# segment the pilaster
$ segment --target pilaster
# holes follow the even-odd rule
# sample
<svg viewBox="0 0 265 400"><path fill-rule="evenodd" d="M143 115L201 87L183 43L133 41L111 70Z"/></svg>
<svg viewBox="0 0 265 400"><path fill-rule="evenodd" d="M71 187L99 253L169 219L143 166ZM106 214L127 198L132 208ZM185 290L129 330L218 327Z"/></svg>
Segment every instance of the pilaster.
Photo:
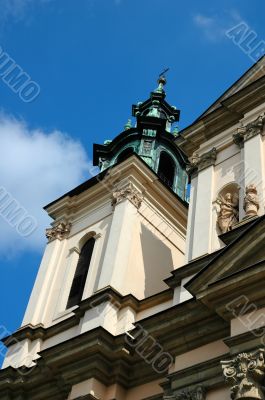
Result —
<svg viewBox="0 0 265 400"><path fill-rule="evenodd" d="M98 290L107 286L111 286L123 294L124 281L126 274L130 251L131 249L131 243L134 226L138 215L137 209L140 207L142 199L142 194L130 183L113 191L113 198L112 203L114 208L108 243L107 245L99 282Z"/></svg>
<svg viewBox="0 0 265 400"><path fill-rule="evenodd" d="M63 233L61 228L59 234L57 229L61 222L48 229L46 233L48 239L48 243L45 250L39 270L31 296L27 308L22 324L22 326L29 324L34 325L41 324L45 324L45 312L47 304L54 282L54 277L59 266L59 260L62 253L65 241L63 240L69 235L69 230Z"/></svg>
<svg viewBox="0 0 265 400"><path fill-rule="evenodd" d="M263 113L254 120L246 124L241 126L233 136L234 141L241 149L243 163L241 184L243 188L239 208L240 213L239 217L242 218L244 214L243 209L243 197L245 188L249 185L253 185L257 188L259 199L261 204L264 204L264 185L263 183L265 178L264 171L264 132L265 114ZM259 214L263 214L263 208L260 206Z"/></svg>
<svg viewBox="0 0 265 400"><path fill-rule="evenodd" d="M209 253L211 250L212 214L213 187L214 181L214 165L217 153L214 147L213 149L199 157L196 153L194 156L189 170L192 180L197 179L196 185L197 189L193 188L193 193L194 199L191 200L194 208L194 202L197 206L192 211L191 220L193 220L193 224L190 222L188 237L189 248L187 252L189 260L200 256Z"/></svg>

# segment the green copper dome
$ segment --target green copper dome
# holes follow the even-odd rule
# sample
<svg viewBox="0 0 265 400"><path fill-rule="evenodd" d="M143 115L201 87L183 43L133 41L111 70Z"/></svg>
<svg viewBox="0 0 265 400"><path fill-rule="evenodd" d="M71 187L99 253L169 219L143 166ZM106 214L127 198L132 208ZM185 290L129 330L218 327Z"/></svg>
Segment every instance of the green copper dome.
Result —
<svg viewBox="0 0 265 400"><path fill-rule="evenodd" d="M174 106L170 106L165 100L166 95L164 89L167 80L162 76L158 81L158 87L151 93L149 98L144 102L140 102L132 106L132 114L135 119L134 125L130 118L124 127L124 131L117 136L112 140L106 140L103 145L94 144L94 165L98 165L101 171L112 166L133 154L137 154L159 177L163 182L167 186L172 190L183 200L188 200L187 190L188 176L186 172L187 158L180 148L176 145L175 140L178 134L175 126L173 130L173 124L178 121L180 112Z"/></svg>

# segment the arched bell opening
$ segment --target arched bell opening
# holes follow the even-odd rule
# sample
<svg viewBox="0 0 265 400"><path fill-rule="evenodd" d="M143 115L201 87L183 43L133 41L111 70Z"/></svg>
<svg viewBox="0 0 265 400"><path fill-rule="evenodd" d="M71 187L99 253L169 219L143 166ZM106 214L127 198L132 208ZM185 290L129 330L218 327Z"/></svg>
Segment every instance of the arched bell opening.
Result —
<svg viewBox="0 0 265 400"><path fill-rule="evenodd" d="M160 156L157 174L163 181L165 183L171 188L173 188L174 181L175 175L175 163L173 159L167 152L163 151L160 154Z"/></svg>

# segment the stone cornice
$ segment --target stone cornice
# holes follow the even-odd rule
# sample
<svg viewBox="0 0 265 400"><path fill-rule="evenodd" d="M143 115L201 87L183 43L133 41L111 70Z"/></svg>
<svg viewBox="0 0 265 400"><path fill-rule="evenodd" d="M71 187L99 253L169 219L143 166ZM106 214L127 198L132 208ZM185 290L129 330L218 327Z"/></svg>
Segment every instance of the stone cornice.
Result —
<svg viewBox="0 0 265 400"><path fill-rule="evenodd" d="M194 299L192 299L138 321L134 325L140 325L143 329L147 330L149 334L155 337L160 336L160 342L171 355L175 356L203 345L222 338L228 336L229 332L229 324L211 310L207 309L204 305ZM132 330L132 335L134 334L134 330ZM178 335L174 334L178 331Z"/></svg>
<svg viewBox="0 0 265 400"><path fill-rule="evenodd" d="M264 135L264 134L265 113L260 114L256 119L244 126L241 126L233 136L233 140L235 144L237 144L240 148L243 147L244 143L248 140L257 135Z"/></svg>
<svg viewBox="0 0 265 400"><path fill-rule="evenodd" d="M222 101L221 106L197 120L192 124L180 132L180 138L177 143L181 148L189 156L200 147L201 144L229 128L239 123L246 113L252 110L256 107L262 104L265 100L265 77L263 77L245 87L236 93Z"/></svg>
<svg viewBox="0 0 265 400"><path fill-rule="evenodd" d="M234 336L230 336L222 340L229 347L230 351L230 355L237 354L243 352L253 351L261 346L264 341L265 326L264 325L252 330L251 328L244 332ZM244 312L240 312L243 310L240 310L239 318L243 316ZM245 310L248 311L248 309Z"/></svg>
<svg viewBox="0 0 265 400"><path fill-rule="evenodd" d="M166 371L158 375L156 371L137 354L125 339L125 334L113 336L103 328L99 327L39 352L40 357L37 361L37 365L29 375L27 386L28 394L32 390L37 390L37 388L45 393L49 385L54 385L54 379L59 374L69 383L74 384L90 377L94 377L106 384L119 383L128 388L152 381L166 376ZM211 313L204 307L192 300L171 308L138 322L145 330L147 321L149 321L147 328L152 337L157 338L164 351L170 353L172 357L202 345L219 339L228 335L229 328L221 319ZM16 376L20 374L9 368L0 372L0 394L3 387L3 376L14 372ZM55 368L53 380L47 379L43 372L47 365L51 368ZM7 387L16 389L11 380ZM44 396L39 399L53 398ZM149 330L149 325L154 328ZM131 331L132 336L135 331Z"/></svg>
<svg viewBox="0 0 265 400"><path fill-rule="evenodd" d="M190 393L197 390L198 387L201 387L205 394L206 390L212 389L223 384L224 380L222 373L222 369L220 363L224 356L221 356L214 358L176 372L174 372L168 375L165 382L161 384L164 390L165 395L163 399L165 400L167 397L166 396L172 396L172 399L180 399L183 392Z"/></svg>
<svg viewBox="0 0 265 400"><path fill-rule="evenodd" d="M86 311L101 304L101 303L109 301L116 304L121 309L127 307L129 307L137 313L146 310L164 302L171 300L173 297L173 291L169 289L142 300L139 300L131 294L124 296L109 286L103 290L99 291L89 298L82 301L77 308L72 311L71 316L58 323L46 328L41 324L35 326L31 325L27 325L22 327L12 334L12 335L2 339L2 341L7 347L12 345L14 341L21 341L25 339L28 339L32 341L39 339L45 340L67 330L68 329L79 324L80 320L84 315Z"/></svg>
<svg viewBox="0 0 265 400"><path fill-rule="evenodd" d="M207 298L211 298L211 307L220 300L220 305L226 301L219 296L216 296L216 290L223 289L227 295L234 293L230 285L230 292L225 291L229 284L235 286L235 280L238 285L244 284L246 276L254 276L250 279L255 279L256 267L262 275L262 266L257 262L263 258L258 258L257 251L263 242L265 235L264 231L265 219L263 215L262 217L255 219L253 223L248 226L245 231L240 234L233 242L218 252L215 258L209 262L207 266L188 282L185 286L194 296L199 296L200 299ZM248 253L248 260L251 254L253 264L257 263L255 269L250 263L246 258L246 253ZM246 289L248 294L250 294L250 289L254 289L251 284ZM215 295L213 294L215 290Z"/></svg>
<svg viewBox="0 0 265 400"><path fill-rule="evenodd" d="M187 214L188 204L185 202L161 182L159 180L155 174L140 157L134 155L119 164L114 166L92 178L77 187L60 198L49 204L45 209L51 217L59 221L69 218L74 226L75 220L75 216L84 211L88 213L102 206L109 207L109 212L112 212L111 204L112 198L112 194L121 182L121 179L134 182L136 187L142 192L145 192L145 197L148 197L151 203L160 204L165 202L167 206L163 207L163 212L167 211L169 219L174 217L174 224L180 214L182 218L187 218ZM176 208L176 202L178 205Z"/></svg>
<svg viewBox="0 0 265 400"><path fill-rule="evenodd" d="M196 176L196 174L202 170L207 168L210 166L214 165L216 160L217 155L217 151L215 147L214 146L211 150L199 156L197 153L194 153L192 157L191 156L191 161L189 165L187 167L187 172L191 177Z"/></svg>
<svg viewBox="0 0 265 400"><path fill-rule="evenodd" d="M208 307L210 307L215 310L217 314L228 320L235 318L235 311L227 306L229 304L241 296L247 296L249 303L253 302L257 308L265 307L265 301L263 293L263 287L262 283L265 278L265 260L263 260L246 268L236 272L217 281L209 285L209 287L197 295L197 299L203 302Z"/></svg>
<svg viewBox="0 0 265 400"><path fill-rule="evenodd" d="M164 279L164 281L169 287L174 288L175 288L181 284L182 279L189 277L196 274L202 270L221 250L220 248L219 250L218 250L214 252L198 258L198 259L193 260L186 264L172 271L171 270L171 275L173 275L168 278Z"/></svg>

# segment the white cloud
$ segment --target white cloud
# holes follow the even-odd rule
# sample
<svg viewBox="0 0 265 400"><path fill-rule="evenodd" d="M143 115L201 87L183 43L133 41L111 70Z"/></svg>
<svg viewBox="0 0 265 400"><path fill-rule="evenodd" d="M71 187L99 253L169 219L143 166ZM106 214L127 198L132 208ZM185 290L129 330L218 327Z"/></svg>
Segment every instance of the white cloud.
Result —
<svg viewBox="0 0 265 400"><path fill-rule="evenodd" d="M0 21L3 23L8 21L6 20L12 20L16 21L24 19L27 13L31 6L36 6L51 2L52 0L0 0L0 11L1 9L0 17Z"/></svg>
<svg viewBox="0 0 265 400"><path fill-rule="evenodd" d="M49 226L50 220L46 213L42 209L42 207L90 177L89 173L90 165L85 151L81 144L60 131L54 131L46 134L42 129L30 130L25 123L4 115L0 115L0 146L1 150L0 165L0 187L4 187L27 211L30 215L37 219L38 228L28 237L23 238L17 233L16 229L11 227L0 214L0 256L11 256L25 250L40 250L45 242L44 229Z"/></svg>
<svg viewBox="0 0 265 400"><path fill-rule="evenodd" d="M204 36L208 41L212 42L216 42L221 40L225 37L227 29L229 29L237 22L241 19L240 15L237 10L230 10L228 11L224 11L223 14L213 15L206 15L199 13L193 16L193 21L196 26L201 30Z"/></svg>

